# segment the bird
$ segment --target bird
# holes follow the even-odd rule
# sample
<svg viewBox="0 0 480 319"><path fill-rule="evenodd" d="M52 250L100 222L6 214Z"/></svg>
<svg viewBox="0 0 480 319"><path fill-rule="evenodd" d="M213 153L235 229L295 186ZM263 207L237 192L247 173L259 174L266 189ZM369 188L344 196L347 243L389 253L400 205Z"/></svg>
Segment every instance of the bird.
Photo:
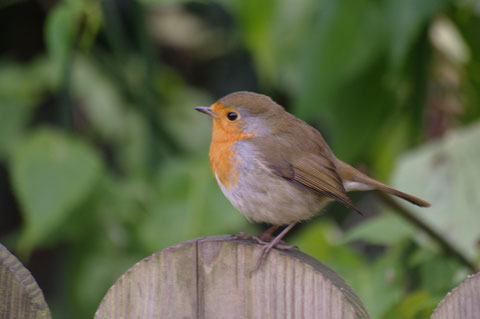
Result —
<svg viewBox="0 0 480 319"><path fill-rule="evenodd" d="M268 96L248 91L239 91L224 96L209 107L202 106L194 107L197 111L207 114L213 119L213 124L209 155L210 166L220 189L233 206L251 221L273 225L258 237L240 233L237 238L252 239L262 245L262 253L255 270L261 268L271 249L292 249L295 247L284 244L283 237L298 223L316 216L329 201L337 201L363 215L348 196L346 192L374 190L385 192L403 199L421 207L429 207L431 203L393 188L370 177L337 158L327 144L319 131L302 120L291 114ZM287 226L276 236L272 235L281 226Z"/></svg>

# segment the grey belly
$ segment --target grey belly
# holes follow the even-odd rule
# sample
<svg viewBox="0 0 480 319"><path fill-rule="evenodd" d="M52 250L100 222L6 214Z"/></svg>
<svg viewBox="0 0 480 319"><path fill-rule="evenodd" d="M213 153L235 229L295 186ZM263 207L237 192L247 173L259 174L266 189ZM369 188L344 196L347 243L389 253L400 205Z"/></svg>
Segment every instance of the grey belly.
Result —
<svg viewBox="0 0 480 319"><path fill-rule="evenodd" d="M319 195L315 193L299 187L268 170L267 168L259 168L251 171L247 174L240 175L236 186L231 187L227 189L219 182L220 187L225 195L235 207L249 219L258 222L263 222L275 225L284 225L293 222L308 219L318 213L329 200L325 197Z"/></svg>

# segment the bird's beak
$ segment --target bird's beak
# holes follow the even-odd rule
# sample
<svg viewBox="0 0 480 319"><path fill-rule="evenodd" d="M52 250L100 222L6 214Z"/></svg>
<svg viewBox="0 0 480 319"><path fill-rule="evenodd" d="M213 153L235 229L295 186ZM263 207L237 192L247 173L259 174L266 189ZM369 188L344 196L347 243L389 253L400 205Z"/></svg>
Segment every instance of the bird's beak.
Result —
<svg viewBox="0 0 480 319"><path fill-rule="evenodd" d="M217 114L212 111L210 107L199 106L194 109L198 111L204 113L213 117L217 117Z"/></svg>

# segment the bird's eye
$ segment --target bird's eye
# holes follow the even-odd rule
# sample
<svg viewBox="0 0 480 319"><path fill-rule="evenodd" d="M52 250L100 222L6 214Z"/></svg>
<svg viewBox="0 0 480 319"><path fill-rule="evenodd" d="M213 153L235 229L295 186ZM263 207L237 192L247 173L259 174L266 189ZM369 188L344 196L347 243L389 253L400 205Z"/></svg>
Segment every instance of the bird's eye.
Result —
<svg viewBox="0 0 480 319"><path fill-rule="evenodd" d="M227 115L228 120L233 121L237 119L238 115L237 113L233 112L229 112Z"/></svg>

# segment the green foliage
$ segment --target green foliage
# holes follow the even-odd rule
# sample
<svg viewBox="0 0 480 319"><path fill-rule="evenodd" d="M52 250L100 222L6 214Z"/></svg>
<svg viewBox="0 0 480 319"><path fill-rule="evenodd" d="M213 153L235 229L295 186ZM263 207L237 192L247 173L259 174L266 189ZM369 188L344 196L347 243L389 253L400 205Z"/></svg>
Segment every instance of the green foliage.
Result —
<svg viewBox="0 0 480 319"><path fill-rule="evenodd" d="M371 244L378 245L392 245L402 241L403 239L411 237L415 233L415 229L409 223L398 216L391 214L385 214L373 219L370 219L362 223L348 232L344 238L345 241L363 240Z"/></svg>
<svg viewBox="0 0 480 319"><path fill-rule="evenodd" d="M393 185L401 189L409 188L414 193L435 203L435 210L421 210L416 207L411 209L416 216L424 221L438 233L445 234L445 238L468 259L475 260L479 258L478 241L480 237L480 218L478 211L480 204L480 200L477 195L480 191L480 172L478 165L480 158L480 125L476 125L453 133L441 141L426 145L402 157L393 175Z"/></svg>
<svg viewBox="0 0 480 319"><path fill-rule="evenodd" d="M89 46L95 37L98 30L101 19L97 1L89 0L70 0L62 2L53 9L49 15L45 25L45 40L47 47L48 53L60 75L65 72L68 67L69 62L72 51L77 41L83 46ZM82 34L78 33L82 30Z"/></svg>
<svg viewBox="0 0 480 319"><path fill-rule="evenodd" d="M13 187L22 205L25 220L25 224L18 248L21 254L29 253L35 244L40 244L49 236L57 232L65 217L78 204L83 201L100 173L101 164L99 158L89 145L51 129L44 128L33 131L18 142L13 152L10 165Z"/></svg>
<svg viewBox="0 0 480 319"><path fill-rule="evenodd" d="M9 243L25 258L46 250L54 255L49 276L56 282L46 294L55 318L90 318L107 289L122 272L147 255L181 241L208 235L261 231L236 212L220 192L207 164L211 122L192 110L194 106L211 104L215 99L234 90L253 89L271 95L285 107L320 130L338 157L354 165L368 165L368 173L387 182L393 170L393 186L433 202L432 209L422 209L402 204L473 263L478 261L478 212L480 137L477 121L480 117L480 41L478 35L480 15L473 2L446 0L321 0L277 1L229 0L200 2L144 0L114 1L66 0L48 9L43 24L43 44L26 59L16 58L14 50L0 54L0 165L9 176L0 175L1 185L9 185L14 200L5 192L1 209L7 223L20 214L21 226L10 230L0 227L0 241ZM299 229L290 241L336 270L357 292L374 318L426 318L439 300L466 276L468 268L390 207L376 206L369 197L362 197L370 218L346 217L339 206L332 206L339 212L327 214ZM24 44L34 42L14 28L9 33ZM0 5L0 11L22 5L22 0ZM469 129L459 127L472 123Z"/></svg>

